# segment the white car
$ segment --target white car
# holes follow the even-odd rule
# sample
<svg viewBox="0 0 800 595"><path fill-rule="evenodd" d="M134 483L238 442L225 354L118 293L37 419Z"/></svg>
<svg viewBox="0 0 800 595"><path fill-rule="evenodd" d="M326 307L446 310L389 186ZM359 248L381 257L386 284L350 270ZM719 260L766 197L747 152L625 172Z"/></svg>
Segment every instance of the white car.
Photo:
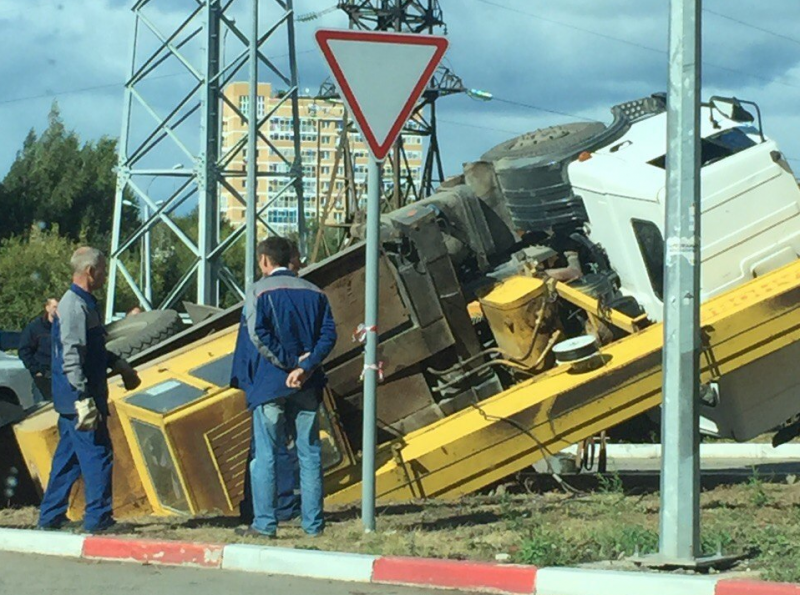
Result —
<svg viewBox="0 0 800 595"><path fill-rule="evenodd" d="M20 406L24 411L35 405L38 399L34 394L32 377L19 358L0 351L0 401Z"/></svg>

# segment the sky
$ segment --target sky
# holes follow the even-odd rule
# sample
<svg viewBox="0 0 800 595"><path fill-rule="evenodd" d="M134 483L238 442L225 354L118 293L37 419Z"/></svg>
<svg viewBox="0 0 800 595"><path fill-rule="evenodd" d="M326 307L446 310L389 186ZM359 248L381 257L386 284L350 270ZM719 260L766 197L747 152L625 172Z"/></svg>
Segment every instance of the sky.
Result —
<svg viewBox="0 0 800 595"><path fill-rule="evenodd" d="M610 120L610 106L667 89L668 0L440 0L451 45L444 62L470 87L492 92L494 99L485 103L462 95L443 98L438 104L440 144L447 174L460 173L462 163L475 159L493 146L516 135L545 126L582 119ZM76 130L83 140L120 135L122 128L123 84L129 73L134 20L130 0L0 0L0 79L5 83L0 89L0 177L5 175L30 128L42 131L52 99L57 99L67 126ZM800 20L800 3L795 0L704 0L703 97L718 93L756 101L763 111L765 133L776 139L789 159L800 159L800 35L795 26ZM298 70L301 88L315 92L328 73L312 37L316 27L347 27L346 15L334 10L312 20L297 23ZM154 111L164 114L191 76L181 75L182 66L175 61L162 65L163 74L144 88ZM197 5L193 0L151 0L146 12L151 21L166 31ZM329 9L336 0L294 0L297 16ZM277 39L264 53L278 56L286 51L285 40ZM249 0L234 0L241 22L245 24ZM272 1L263 0L262 18L269 21ZM239 49L234 36L230 36L228 50L232 55ZM199 55L200 47L187 47L188 60ZM144 134L142 127L131 134Z"/></svg>

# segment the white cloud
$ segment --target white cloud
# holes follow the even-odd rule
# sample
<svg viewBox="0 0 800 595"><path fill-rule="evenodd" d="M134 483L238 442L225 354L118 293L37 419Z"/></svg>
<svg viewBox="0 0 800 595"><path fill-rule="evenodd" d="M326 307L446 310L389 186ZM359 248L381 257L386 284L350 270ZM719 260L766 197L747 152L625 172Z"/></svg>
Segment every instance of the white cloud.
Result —
<svg viewBox="0 0 800 595"><path fill-rule="evenodd" d="M441 0L451 42L447 61L468 86L485 89L502 98L582 116L608 119L610 105L666 89L668 0L543 1L519 0ZM0 0L0 52L6 57L0 64L0 74L6 82L0 96L0 173L6 171L29 128L42 129L51 97L7 102L9 100L118 83L116 87L59 96L66 122L85 138L119 133L122 110L122 83L128 73L133 20L128 0L64 0L59 7L46 0ZM794 0L772 0L768 3L754 3L750 0L706 0L704 18L704 95L719 92L756 100L763 108L767 133L775 135L787 154L800 157L800 118L793 112L800 90L800 36L793 29L800 14L800 4ZM442 99L439 107L441 148L449 173L457 172L462 162L476 158L486 150L514 134L564 121L570 118L496 101L481 105L461 96ZM297 24L297 44L301 87L316 90L327 72L311 35L317 27L346 27L346 17L338 10L311 22ZM183 0L152 3L154 20L174 22L194 4ZM295 0L298 15L333 6L334 0ZM713 11L796 40L790 41L713 14ZM155 91L152 100L166 104L166 94L178 84L164 83L164 91ZM247 12L244 5L238 16L246 24ZM281 43L277 40L269 49L277 53ZM235 52L238 42L230 38L230 49Z"/></svg>

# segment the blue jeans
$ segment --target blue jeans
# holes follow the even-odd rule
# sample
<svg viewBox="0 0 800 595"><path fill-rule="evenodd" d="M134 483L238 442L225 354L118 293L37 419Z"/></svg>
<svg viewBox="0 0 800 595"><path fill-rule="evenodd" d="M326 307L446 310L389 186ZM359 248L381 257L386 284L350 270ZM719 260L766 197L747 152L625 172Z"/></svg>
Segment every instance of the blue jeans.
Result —
<svg viewBox="0 0 800 595"><path fill-rule="evenodd" d="M105 422L101 422L95 431L80 431L75 428L75 416L60 415L58 421L60 439L54 455L50 477L40 507L39 527L57 527L65 522L71 489L80 476L83 475L86 506L85 510L84 527L87 531L93 531L107 526L113 522L112 505L112 470L113 456L111 442Z"/></svg>
<svg viewBox="0 0 800 595"><path fill-rule="evenodd" d="M297 432L295 440L300 469L301 513L301 526L307 534L316 534L324 530L323 503L323 480L318 410L321 399L318 389L301 391L289 397L270 402L255 408L253 426L254 453L250 465L252 498L254 518L252 528L264 534L275 534L278 522L276 510L277 500L277 468L278 452L286 445L287 424L293 426Z"/></svg>
<svg viewBox="0 0 800 595"><path fill-rule="evenodd" d="M278 521L288 521L300 516L300 496L294 492L299 486L299 467L296 447L291 448L279 446L276 465L277 482L277 507L276 514ZM241 522L250 525L253 520L252 494L250 472L250 466L253 455L253 442L252 439L245 472L244 489L244 494L239 506Z"/></svg>

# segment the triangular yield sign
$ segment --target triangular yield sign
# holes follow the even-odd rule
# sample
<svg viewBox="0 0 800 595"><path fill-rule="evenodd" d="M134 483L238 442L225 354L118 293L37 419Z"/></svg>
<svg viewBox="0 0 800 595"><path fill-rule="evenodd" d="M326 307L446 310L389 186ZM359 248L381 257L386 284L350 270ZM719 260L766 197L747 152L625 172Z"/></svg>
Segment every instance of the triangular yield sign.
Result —
<svg viewBox="0 0 800 595"><path fill-rule="evenodd" d="M332 72L336 85L374 157L380 161L384 159L405 124L447 49L448 41L445 37L427 35L343 30L317 30L316 39Z"/></svg>

